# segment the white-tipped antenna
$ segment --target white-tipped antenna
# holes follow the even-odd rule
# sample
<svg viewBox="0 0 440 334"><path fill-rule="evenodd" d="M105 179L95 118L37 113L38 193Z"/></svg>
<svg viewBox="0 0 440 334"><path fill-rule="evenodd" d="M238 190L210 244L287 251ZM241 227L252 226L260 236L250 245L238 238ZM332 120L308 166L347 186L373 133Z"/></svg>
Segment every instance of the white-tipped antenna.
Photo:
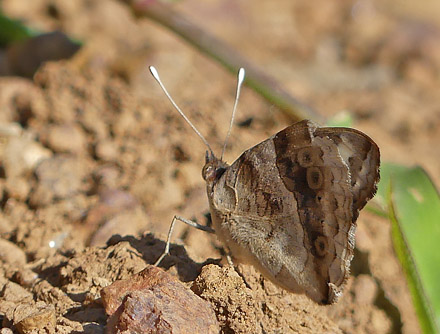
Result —
<svg viewBox="0 0 440 334"><path fill-rule="evenodd" d="M155 79L158 83L166 95L167 97L175 108L201 139L207 147L212 154L213 155L214 155L212 150L209 144L205 138L204 137L191 122L187 117L181 110L174 101L162 83L158 73L154 66L149 66L149 68L150 72Z"/></svg>
<svg viewBox="0 0 440 334"><path fill-rule="evenodd" d="M236 96L234 105L231 118L230 124L225 140L220 159L223 160L223 156L226 149L228 139L230 135L234 121L235 116L238 102L240 94L242 84L243 84L245 76L245 72L244 68L240 68L238 72L237 85Z"/></svg>

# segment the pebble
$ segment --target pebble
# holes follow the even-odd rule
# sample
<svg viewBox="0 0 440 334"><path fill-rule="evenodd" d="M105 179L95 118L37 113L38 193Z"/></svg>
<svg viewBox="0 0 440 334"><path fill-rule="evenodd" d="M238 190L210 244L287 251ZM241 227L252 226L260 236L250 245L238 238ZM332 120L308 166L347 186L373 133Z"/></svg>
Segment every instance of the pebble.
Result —
<svg viewBox="0 0 440 334"><path fill-rule="evenodd" d="M188 289L174 277L161 269L154 266L150 266L128 279L117 281L101 290L102 299L106 312L110 315L107 325L108 334L124 332L155 333L204 334L219 333L220 329L214 312L210 304L196 295Z"/></svg>
<svg viewBox="0 0 440 334"><path fill-rule="evenodd" d="M36 168L35 172L38 182L37 187L30 197L30 203L34 206L42 206L48 204L55 199L63 199L68 198L80 192L82 185L82 181L85 175L85 170L79 159L69 156L59 155L44 161Z"/></svg>
<svg viewBox="0 0 440 334"><path fill-rule="evenodd" d="M26 201L30 191L31 187L31 186L28 180L27 180L23 177L10 177L6 179L5 188L6 191L9 198L13 198L19 201L25 202Z"/></svg>
<svg viewBox="0 0 440 334"><path fill-rule="evenodd" d="M84 132L81 127L75 124L65 124L61 125L55 125L50 127L47 133L47 139L46 137L47 144L52 150L58 153L69 153L78 154L85 151L87 142Z"/></svg>
<svg viewBox="0 0 440 334"><path fill-rule="evenodd" d="M24 136L19 137L14 137L10 138L5 147L2 155L0 156L5 172L7 178L12 178L20 176L31 171L43 160L52 156L52 152L40 144Z"/></svg>
<svg viewBox="0 0 440 334"><path fill-rule="evenodd" d="M105 222L93 235L90 241L90 246L105 246L107 242L113 235L117 234L123 236L132 235L136 235L139 231L142 226L146 227L147 223L148 225L149 218L140 206L117 214L113 217L105 221Z"/></svg>
<svg viewBox="0 0 440 334"><path fill-rule="evenodd" d="M0 260L9 264L14 265L18 267L24 266L26 263L26 255L24 251L19 247L15 244L9 241L4 239L0 239Z"/></svg>
<svg viewBox="0 0 440 334"><path fill-rule="evenodd" d="M9 302L19 303L20 302L31 302L33 299L33 294L28 291L24 288L14 282L8 281L4 286L2 289L2 300Z"/></svg>
<svg viewBox="0 0 440 334"><path fill-rule="evenodd" d="M116 144L107 140L102 140L96 144L95 150L95 154L98 159L109 162L112 161L116 161L119 153Z"/></svg>
<svg viewBox="0 0 440 334"><path fill-rule="evenodd" d="M24 334L30 333L34 331L40 331L47 330L44 332L54 332L56 325L56 319L55 310L53 306L44 304L43 302L39 302L35 305L27 304L22 304L18 306L14 312L14 323L19 333Z"/></svg>

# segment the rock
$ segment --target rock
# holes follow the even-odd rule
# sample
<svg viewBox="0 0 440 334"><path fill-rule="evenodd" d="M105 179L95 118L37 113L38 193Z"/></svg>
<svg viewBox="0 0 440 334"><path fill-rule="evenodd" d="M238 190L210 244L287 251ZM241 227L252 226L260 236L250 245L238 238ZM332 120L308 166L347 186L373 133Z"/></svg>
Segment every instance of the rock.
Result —
<svg viewBox="0 0 440 334"><path fill-rule="evenodd" d="M72 153L77 154L85 151L86 147L86 138L83 130L76 124L64 124L62 125L55 125L50 127L47 132L45 140L47 144L53 151L61 153Z"/></svg>
<svg viewBox="0 0 440 334"><path fill-rule="evenodd" d="M98 159L105 161L115 161L117 158L119 153L118 151L117 144L107 140L102 140L96 144L95 150L95 154Z"/></svg>
<svg viewBox="0 0 440 334"><path fill-rule="evenodd" d="M22 304L18 305L14 312L14 323L19 333L24 334L30 333L36 330L46 330L46 332L54 332L56 324L56 317L54 307L50 305L47 305L43 302L39 302L35 305L29 304Z"/></svg>
<svg viewBox="0 0 440 334"><path fill-rule="evenodd" d="M29 181L27 180L23 177L10 177L6 179L6 181L5 188L7 192L8 197L11 198L24 202L26 201L31 187Z"/></svg>
<svg viewBox="0 0 440 334"><path fill-rule="evenodd" d="M107 189L100 191L99 202L88 211L87 216L81 228L86 229L89 235L92 230L92 236L90 240L90 245L97 246L103 246L111 236L115 234L126 235L131 234L133 235L140 231L140 227L147 227L148 218L137 200L129 193L125 191L116 189Z"/></svg>
<svg viewBox="0 0 440 334"><path fill-rule="evenodd" d="M35 171L38 181L37 187L30 197L30 203L34 206L43 206L55 199L64 199L70 197L81 191L82 183L86 171L80 160L69 156L56 156L50 159L47 159L38 166Z"/></svg>
<svg viewBox="0 0 440 334"><path fill-rule="evenodd" d="M23 128L17 123L0 123L0 136L3 137L19 137L23 132Z"/></svg>
<svg viewBox="0 0 440 334"><path fill-rule="evenodd" d="M4 285L4 286L2 290L2 300L10 302L18 303L21 302L30 302L34 299L31 293L19 285L13 282L9 281Z"/></svg>
<svg viewBox="0 0 440 334"><path fill-rule="evenodd" d="M149 218L143 210L139 205L138 207L125 211L119 213L113 217L107 220L93 235L90 241L90 246L104 246L111 236L117 234L122 236L131 235L135 235L140 232L142 225L145 229L148 224Z"/></svg>
<svg viewBox="0 0 440 334"><path fill-rule="evenodd" d="M0 240L0 261L2 261L11 265L15 265L16 267L20 267L25 265L26 263L26 255L22 249L13 243L7 240L1 239Z"/></svg>
<svg viewBox="0 0 440 334"><path fill-rule="evenodd" d="M9 217L5 217L3 213L0 213L0 234L8 233L12 233L12 232L15 228L14 224L13 223Z"/></svg>
<svg viewBox="0 0 440 334"><path fill-rule="evenodd" d="M1 299L0 306L0 314L4 314L3 324L12 324L14 317L14 313L18 303L33 303L33 297L31 293L19 285L10 281L4 282L0 282Z"/></svg>
<svg viewBox="0 0 440 334"><path fill-rule="evenodd" d="M48 109L41 91L31 80L16 76L2 77L0 79L0 103L1 107L0 118L0 123L9 123L13 121L18 122L23 125L26 125L30 118L37 118L44 120ZM2 60L6 60L5 56Z"/></svg>
<svg viewBox="0 0 440 334"><path fill-rule="evenodd" d="M20 176L33 170L41 160L48 158L52 155L51 151L43 147L43 146L29 138L22 136L18 137L11 137L5 147L1 159L5 172L7 178L12 178Z"/></svg>
<svg viewBox="0 0 440 334"><path fill-rule="evenodd" d="M210 304L197 296L175 278L161 269L154 266L150 266L127 280L117 281L101 290L102 300L106 311L110 316L107 327L108 333L189 333L193 334L202 333L219 333L220 328Z"/></svg>
<svg viewBox="0 0 440 334"><path fill-rule="evenodd" d="M53 306L58 314L64 314L70 310L71 310L70 316L75 308L78 308L79 304L74 302L69 296L69 295L56 286L54 286L45 280L40 280L34 283L32 289L37 300L41 300L43 301L50 302L50 305Z"/></svg>
<svg viewBox="0 0 440 334"><path fill-rule="evenodd" d="M32 288L39 277L38 274L29 268L25 266L24 267L18 268L14 275L14 281L19 284L21 286L29 289Z"/></svg>

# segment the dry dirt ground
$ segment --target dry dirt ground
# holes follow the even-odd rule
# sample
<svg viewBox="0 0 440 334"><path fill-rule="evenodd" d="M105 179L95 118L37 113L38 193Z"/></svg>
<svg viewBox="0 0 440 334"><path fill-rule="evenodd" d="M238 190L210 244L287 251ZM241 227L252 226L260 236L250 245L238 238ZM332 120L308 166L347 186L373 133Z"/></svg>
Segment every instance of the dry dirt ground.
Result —
<svg viewBox="0 0 440 334"><path fill-rule="evenodd" d="M0 322L3 326L1 334L32 329L18 325L26 316L44 328L37 332L76 333L104 333L107 319L100 297L101 289L117 280L128 278L155 261L163 249L167 230L174 213L206 223L207 201L201 173L205 148L166 100L147 71L146 65L153 64L158 68L168 89L218 153L221 149L233 103L235 78L210 59L202 55L161 26L147 20L136 20L125 5L117 1L5 0L0 4L4 12L44 31L60 29L84 42L82 49L70 60L45 64L32 79L0 77ZM249 59L277 77L290 92L328 117L342 110L349 110L355 118L355 126L370 135L380 145L383 161L423 165L438 185L440 181L440 113L439 94L440 52L439 7L435 1L409 7L397 1L293 1L214 0L207 2L187 0L174 4L175 8L208 31L225 40ZM180 225L176 226L171 253L160 265L211 304L223 333L420 333L404 277L392 249L388 222L364 211L358 219L357 246L350 279L342 299L334 306L318 306L305 297L286 293L265 280L250 267L240 266L241 277L224 263L220 245L214 236ZM248 88L243 88L236 125L225 158L231 163L243 151L292 122Z"/></svg>

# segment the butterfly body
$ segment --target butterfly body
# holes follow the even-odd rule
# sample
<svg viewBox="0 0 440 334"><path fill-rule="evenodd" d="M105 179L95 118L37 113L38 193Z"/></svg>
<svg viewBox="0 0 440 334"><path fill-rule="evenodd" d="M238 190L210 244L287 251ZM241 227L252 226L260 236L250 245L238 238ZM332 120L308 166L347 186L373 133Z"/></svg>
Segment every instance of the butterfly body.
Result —
<svg viewBox="0 0 440 334"><path fill-rule="evenodd" d="M348 277L350 263L353 256L355 224L359 211L374 194L379 176L379 150L376 144L366 135L356 130L343 128L322 128L309 121L303 121L290 126L245 152L230 166L218 159L212 154L208 154L202 174L207 184L207 190L213 226L219 239L227 246L236 261L253 264L266 277L278 285L292 292L305 294L318 303L329 304L336 302Z"/></svg>

